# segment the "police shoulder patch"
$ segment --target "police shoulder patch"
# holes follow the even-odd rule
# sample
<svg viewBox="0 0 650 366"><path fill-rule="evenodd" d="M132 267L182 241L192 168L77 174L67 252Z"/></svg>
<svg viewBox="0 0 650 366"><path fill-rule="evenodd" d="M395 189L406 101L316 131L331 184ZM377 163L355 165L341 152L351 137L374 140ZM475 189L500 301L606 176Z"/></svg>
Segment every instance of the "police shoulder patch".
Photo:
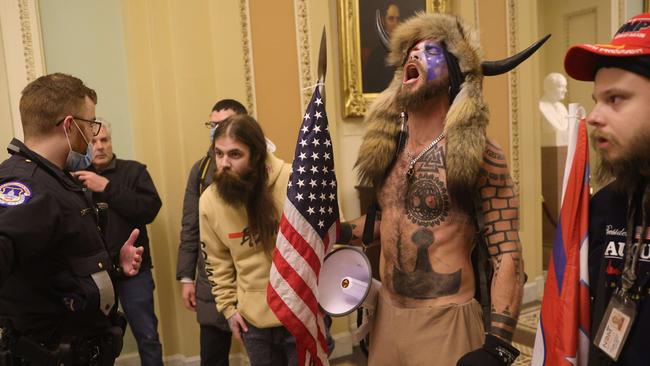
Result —
<svg viewBox="0 0 650 366"><path fill-rule="evenodd" d="M0 206L15 206L20 205L26 203L31 199L32 195L30 188L26 185L20 182L12 181L0 185Z"/></svg>

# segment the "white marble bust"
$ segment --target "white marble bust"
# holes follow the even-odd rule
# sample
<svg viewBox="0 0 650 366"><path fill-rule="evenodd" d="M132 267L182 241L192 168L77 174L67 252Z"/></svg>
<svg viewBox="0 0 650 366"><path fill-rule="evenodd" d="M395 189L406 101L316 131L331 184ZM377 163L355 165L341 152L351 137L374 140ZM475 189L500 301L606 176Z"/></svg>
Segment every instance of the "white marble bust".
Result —
<svg viewBox="0 0 650 366"><path fill-rule="evenodd" d="M539 102L539 108L542 114L542 146L566 146L568 135L568 112L566 106L561 102L564 98L567 91L567 80L561 73L549 73L544 80L544 93Z"/></svg>

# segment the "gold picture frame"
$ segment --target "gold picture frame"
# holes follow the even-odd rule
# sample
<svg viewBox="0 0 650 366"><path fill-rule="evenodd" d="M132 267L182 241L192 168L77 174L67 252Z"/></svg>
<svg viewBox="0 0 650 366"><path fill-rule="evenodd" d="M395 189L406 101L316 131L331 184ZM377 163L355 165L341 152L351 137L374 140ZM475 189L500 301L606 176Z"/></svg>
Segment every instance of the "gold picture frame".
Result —
<svg viewBox="0 0 650 366"><path fill-rule="evenodd" d="M342 93L345 117L363 117L369 104L378 96L379 92L368 92L364 89L362 76L363 66L362 61L362 36L359 23L364 23L365 29L369 29L368 22L374 23L375 11L364 11L364 19L360 19L360 3L365 2L364 7L371 2L375 4L374 0L338 0L338 13L342 77ZM417 10L429 12L447 12L449 0L421 0L420 4L411 0L391 1L389 2L407 8L411 8L419 6ZM401 14L402 19L408 18L412 13ZM367 56L367 46L363 52ZM376 39L373 27L372 36ZM363 34L366 40L370 35Z"/></svg>

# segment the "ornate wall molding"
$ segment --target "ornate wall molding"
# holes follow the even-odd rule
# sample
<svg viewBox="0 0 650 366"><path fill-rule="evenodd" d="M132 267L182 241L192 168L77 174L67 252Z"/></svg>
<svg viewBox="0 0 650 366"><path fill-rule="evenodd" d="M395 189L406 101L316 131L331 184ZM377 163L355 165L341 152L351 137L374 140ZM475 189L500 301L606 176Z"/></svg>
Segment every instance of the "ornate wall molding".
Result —
<svg viewBox="0 0 650 366"><path fill-rule="evenodd" d="M311 86L313 85L311 73L311 39L309 30L308 7L307 0L294 0L296 24L296 33L299 59L298 62L301 93L300 97L301 105L301 109L304 109L311 96L312 90Z"/></svg>
<svg viewBox="0 0 650 366"><path fill-rule="evenodd" d="M436 12L443 13L447 11L447 1L445 0L431 0L431 4L427 4L431 9L431 11Z"/></svg>
<svg viewBox="0 0 650 366"><path fill-rule="evenodd" d="M568 49L571 43L570 38L571 32L570 28L570 24L576 19L574 18L590 15L594 16L595 25L593 31L594 36L596 41L598 32L597 31L599 26L597 14L597 6L592 6L594 7L589 7L576 11L564 14L562 21L563 45L563 49ZM572 88L569 88L566 95L565 100L576 100L575 96L572 93Z"/></svg>
<svg viewBox="0 0 650 366"><path fill-rule="evenodd" d="M254 79L253 52L250 34L251 34L250 25L250 13L249 11L248 0L240 0L239 4L240 12L240 18L243 55L244 72L246 92L246 101L249 114L255 116L256 112L255 83Z"/></svg>
<svg viewBox="0 0 650 366"><path fill-rule="evenodd" d="M517 68L509 72L510 120L510 134L511 152L510 150L512 165L511 169L513 181L516 187L519 187L520 169L520 152L519 148L520 144L519 127L519 107L518 84L518 73ZM517 32L518 28L517 23L516 8L516 4L515 0L507 0L507 21L508 31L507 38L509 55L513 55L517 53Z"/></svg>
<svg viewBox="0 0 650 366"><path fill-rule="evenodd" d="M20 23L22 39L23 50L26 81L28 83L36 79L37 73L35 61L32 31L32 23L30 19L30 0L19 0L18 2ZM33 6L35 4L31 2Z"/></svg>
<svg viewBox="0 0 650 366"><path fill-rule="evenodd" d="M341 75L342 79L342 91L344 103L344 115L348 117L361 117L365 114L366 108L366 104L369 103L371 98L365 99L363 93L361 86L361 69L359 52L358 17L358 8L353 0L338 0L339 43L342 61L341 62L342 71Z"/></svg>
<svg viewBox="0 0 650 366"><path fill-rule="evenodd" d="M41 36L38 0L14 0L12 1L0 1L0 21L2 34L0 47L3 47L5 60L4 64L5 70L0 71L6 75L6 85L0 85L8 91L9 99L8 104L11 115L9 122L14 137L23 138L19 109L20 93L27 83L44 74L45 70Z"/></svg>
<svg viewBox="0 0 650 366"><path fill-rule="evenodd" d="M626 0L618 0L617 4L618 6L618 10L617 14L618 16L617 23L612 25L612 30L614 34L618 29L625 21L628 17L626 13Z"/></svg>

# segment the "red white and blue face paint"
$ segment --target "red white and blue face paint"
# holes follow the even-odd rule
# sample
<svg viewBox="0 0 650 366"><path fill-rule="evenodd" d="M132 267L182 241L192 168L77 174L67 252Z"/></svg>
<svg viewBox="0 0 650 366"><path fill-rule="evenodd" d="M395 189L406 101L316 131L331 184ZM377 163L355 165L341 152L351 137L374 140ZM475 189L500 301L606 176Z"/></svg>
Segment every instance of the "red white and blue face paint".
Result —
<svg viewBox="0 0 650 366"><path fill-rule="evenodd" d="M412 79L418 78L421 70L425 73L427 81L431 81L439 78L439 77L447 72L447 66L442 47L439 42L431 40L423 40L414 45L409 52L408 61L405 67L405 73L404 83L406 83ZM418 75L414 74L413 64L417 64Z"/></svg>

